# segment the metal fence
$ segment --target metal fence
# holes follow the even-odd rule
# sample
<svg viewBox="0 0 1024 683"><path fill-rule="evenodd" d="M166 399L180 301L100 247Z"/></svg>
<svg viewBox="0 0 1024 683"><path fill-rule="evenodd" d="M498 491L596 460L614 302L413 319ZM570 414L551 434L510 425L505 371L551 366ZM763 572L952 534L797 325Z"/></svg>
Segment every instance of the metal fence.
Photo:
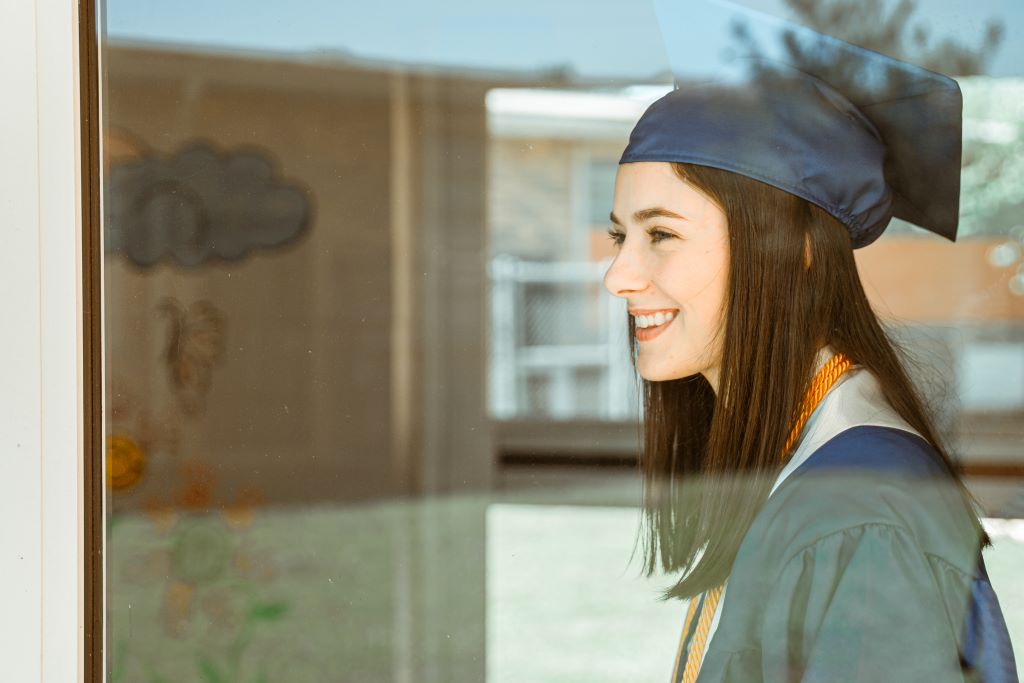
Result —
<svg viewBox="0 0 1024 683"><path fill-rule="evenodd" d="M489 408L492 417L499 419L539 418L558 419L624 419L639 415L635 375L629 359L626 302L609 294L601 282L609 262L534 262L503 254L492 259L489 269L491 289Z"/></svg>

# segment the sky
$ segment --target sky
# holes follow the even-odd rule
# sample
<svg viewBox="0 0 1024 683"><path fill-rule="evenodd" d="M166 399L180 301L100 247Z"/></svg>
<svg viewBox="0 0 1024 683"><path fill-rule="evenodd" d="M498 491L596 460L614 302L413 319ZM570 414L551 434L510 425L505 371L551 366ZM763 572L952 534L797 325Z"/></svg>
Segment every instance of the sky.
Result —
<svg viewBox="0 0 1024 683"><path fill-rule="evenodd" d="M171 3L148 0L106 0L103 9L107 39L194 47L208 50L306 54L324 58L336 54L411 64L478 69L523 70L569 67L581 77L639 79L664 72L669 62L652 0L447 0L431 3L414 0L341 1L337 0L181 0ZM1004 21L1004 40L988 71L994 76L1024 76L1024 3L1020 0L918 0L915 17L930 27L933 40L945 35L976 46L989 17ZM787 18L784 0L741 0L744 5ZM694 58L712 53L715 46L707 42L707 32L691 31ZM699 4L699 0L665 0L678 5Z"/></svg>

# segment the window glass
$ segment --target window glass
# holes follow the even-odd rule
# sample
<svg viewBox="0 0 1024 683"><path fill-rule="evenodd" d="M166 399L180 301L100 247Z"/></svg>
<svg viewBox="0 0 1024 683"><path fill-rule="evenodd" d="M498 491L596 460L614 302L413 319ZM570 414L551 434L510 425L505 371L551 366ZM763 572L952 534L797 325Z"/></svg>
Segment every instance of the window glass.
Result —
<svg viewBox="0 0 1024 683"><path fill-rule="evenodd" d="M626 307L601 281L616 252L607 234L619 157L640 114L674 85L653 4L621 0L386 2L371 3L107 0L102 6L103 294L107 457L106 620L109 681L316 682L328 681L463 682L668 680L687 604L655 599L676 577L643 577L632 553L640 519L641 382L630 360ZM918 361L913 374L929 391L989 521L994 547L986 557L1018 653L1024 654L1024 595L1014 574L1024 560L1024 188L1024 8L994 0L910 2L903 32L883 32L853 11L861 0L830 0L831 14L796 0L748 0L745 4L956 75L965 97L960 239L954 244L897 220L877 243L856 253L859 271L873 304Z"/></svg>

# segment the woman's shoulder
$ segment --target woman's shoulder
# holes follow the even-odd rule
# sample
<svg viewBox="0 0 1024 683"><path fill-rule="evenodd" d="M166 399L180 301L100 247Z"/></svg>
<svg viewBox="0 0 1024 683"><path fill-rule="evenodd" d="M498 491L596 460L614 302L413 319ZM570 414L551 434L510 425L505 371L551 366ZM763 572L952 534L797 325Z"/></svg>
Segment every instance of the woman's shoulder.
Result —
<svg viewBox="0 0 1024 683"><path fill-rule="evenodd" d="M742 541L732 567L729 582L734 610L749 610L749 626L754 629L761 606L778 594L783 583L831 585L849 571L866 573L880 580L900 568L915 573L925 567L952 592L949 604L960 604L961 594L975 572L981 540L955 482L936 461L930 445L919 436L891 427L864 425L844 430L821 447L766 500Z"/></svg>
<svg viewBox="0 0 1024 683"><path fill-rule="evenodd" d="M806 524L801 542L817 531L831 533L867 523L901 526L925 539L932 532L976 530L956 475L950 471L937 449L898 413L885 398L880 381L868 370L855 365L824 398L812 415L789 462L781 470L764 511L769 518L784 512L806 522L812 516L814 523Z"/></svg>
<svg viewBox="0 0 1024 683"><path fill-rule="evenodd" d="M855 427L887 427L914 435L921 436L886 400L880 383L870 371L859 366L853 366L825 396L804 427L792 456L782 470L776 482L776 488L791 474L803 465L825 445L842 433Z"/></svg>
<svg viewBox="0 0 1024 683"><path fill-rule="evenodd" d="M935 478L952 481L951 474L943 463L936 448L919 434L906 428L888 425L867 423L850 425L819 445L788 477L791 482L806 477L836 476L837 472L843 472L849 476L860 474L875 477L890 477L897 481L912 482L922 478Z"/></svg>
<svg viewBox="0 0 1024 683"><path fill-rule="evenodd" d="M865 424L846 428L820 446L776 489L755 520L756 531L766 543L778 545L778 560L784 560L826 538L843 533L852 534L867 526L887 527L908 535L924 553L943 558L946 562L971 573L981 539L970 509L955 478L942 463L935 448L919 435L896 427Z"/></svg>

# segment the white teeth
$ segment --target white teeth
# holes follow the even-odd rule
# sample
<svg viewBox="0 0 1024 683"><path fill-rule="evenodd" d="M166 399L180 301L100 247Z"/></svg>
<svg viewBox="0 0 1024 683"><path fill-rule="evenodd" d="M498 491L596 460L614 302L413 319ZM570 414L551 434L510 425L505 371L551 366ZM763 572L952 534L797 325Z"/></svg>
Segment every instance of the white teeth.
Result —
<svg viewBox="0 0 1024 683"><path fill-rule="evenodd" d="M669 311L670 312L659 312L653 315L640 315L635 317L636 326L640 328L646 328L661 325L672 320L674 316L673 312Z"/></svg>

